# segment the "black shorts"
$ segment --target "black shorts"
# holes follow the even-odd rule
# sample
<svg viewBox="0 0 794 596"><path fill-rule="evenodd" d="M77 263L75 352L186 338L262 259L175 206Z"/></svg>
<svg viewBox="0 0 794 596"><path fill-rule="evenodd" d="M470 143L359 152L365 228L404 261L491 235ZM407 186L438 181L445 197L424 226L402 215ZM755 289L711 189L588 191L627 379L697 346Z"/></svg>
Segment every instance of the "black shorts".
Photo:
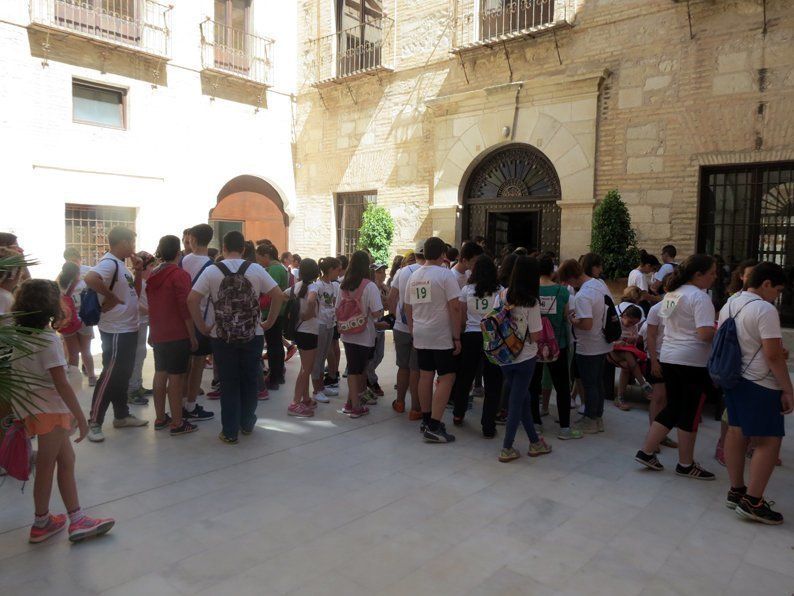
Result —
<svg viewBox="0 0 794 596"><path fill-rule="evenodd" d="M348 375L358 375L363 374L366 369L369 360L371 359L374 352L374 347L360 345L351 343L343 342L347 365Z"/></svg>
<svg viewBox="0 0 794 596"><path fill-rule="evenodd" d="M304 351L315 350L318 346L318 335L316 334L301 332L295 332L295 342L299 350Z"/></svg>
<svg viewBox="0 0 794 596"><path fill-rule="evenodd" d="M195 330L198 346L196 350L191 352L191 355L196 356L207 356L212 354L212 350L210 338L202 334L196 328L196 332Z"/></svg>
<svg viewBox="0 0 794 596"><path fill-rule="evenodd" d="M698 427L700 415L711 380L705 367L697 367L665 363L661 363L667 395L667 405L657 416L655 421L670 429L676 427L685 432L696 432Z"/></svg>
<svg viewBox="0 0 794 596"><path fill-rule="evenodd" d="M186 339L153 344L154 359L156 372L166 372L173 375L184 374L187 372L190 353L190 342Z"/></svg>
<svg viewBox="0 0 794 596"><path fill-rule="evenodd" d="M428 349L417 349L418 361L420 371L436 372L440 376L456 372L456 361L453 355L453 349L438 350Z"/></svg>

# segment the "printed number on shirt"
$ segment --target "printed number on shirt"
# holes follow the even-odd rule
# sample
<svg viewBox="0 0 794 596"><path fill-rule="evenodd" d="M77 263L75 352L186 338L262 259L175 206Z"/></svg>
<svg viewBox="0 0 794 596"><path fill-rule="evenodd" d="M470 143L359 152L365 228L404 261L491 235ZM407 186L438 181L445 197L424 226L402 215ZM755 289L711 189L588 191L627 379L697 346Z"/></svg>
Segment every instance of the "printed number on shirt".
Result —
<svg viewBox="0 0 794 596"><path fill-rule="evenodd" d="M670 317L674 311L682 295L680 292L669 292L664 295L662 302L662 306L659 311L659 317L666 319Z"/></svg>
<svg viewBox="0 0 794 596"><path fill-rule="evenodd" d="M431 302L431 281L423 281L412 284L412 304L423 304Z"/></svg>
<svg viewBox="0 0 794 596"><path fill-rule="evenodd" d="M478 313L486 313L491 310L491 306L488 297L479 298L475 296L469 296L467 300L467 305L469 310Z"/></svg>
<svg viewBox="0 0 794 596"><path fill-rule="evenodd" d="M541 314L549 315L556 314L556 296L541 296L540 299Z"/></svg>

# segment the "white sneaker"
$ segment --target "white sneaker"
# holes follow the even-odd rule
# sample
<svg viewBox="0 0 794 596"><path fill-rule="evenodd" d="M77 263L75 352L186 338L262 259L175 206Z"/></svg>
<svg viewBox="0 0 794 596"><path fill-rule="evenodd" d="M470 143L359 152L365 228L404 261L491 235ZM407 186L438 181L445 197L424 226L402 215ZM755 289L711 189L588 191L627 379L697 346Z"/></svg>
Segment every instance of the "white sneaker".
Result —
<svg viewBox="0 0 794 596"><path fill-rule="evenodd" d="M315 392L313 395L313 399L317 401L319 403L329 403L329 399L327 395L322 391L320 392Z"/></svg>
<svg viewBox="0 0 794 596"><path fill-rule="evenodd" d="M330 386L325 386L322 392L323 393L327 396L331 397L335 397L339 395L339 391L338 387Z"/></svg>
<svg viewBox="0 0 794 596"><path fill-rule="evenodd" d="M92 442L102 442L106 439L103 433L101 425L93 424L89 426L88 440Z"/></svg>
<svg viewBox="0 0 794 596"><path fill-rule="evenodd" d="M114 428L135 427L141 427L149 425L149 421L147 420L140 419L131 414L121 419L114 419L113 424Z"/></svg>

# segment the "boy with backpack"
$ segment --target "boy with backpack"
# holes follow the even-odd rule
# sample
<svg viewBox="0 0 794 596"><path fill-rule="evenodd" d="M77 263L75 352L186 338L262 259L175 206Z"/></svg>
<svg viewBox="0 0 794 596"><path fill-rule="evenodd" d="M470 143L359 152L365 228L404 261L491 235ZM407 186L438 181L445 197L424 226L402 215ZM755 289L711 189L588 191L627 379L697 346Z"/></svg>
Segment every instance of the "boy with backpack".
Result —
<svg viewBox="0 0 794 596"><path fill-rule="evenodd" d="M220 380L222 430L218 438L226 444L237 444L239 433L252 434L256 421L259 364L264 344L264 331L272 327L278 315L283 298L282 293L275 281L260 265L243 260L242 255L246 242L240 232L230 231L223 238L223 261L206 268L196 281L188 298L188 307L197 329L203 334L211 337L212 349ZM268 294L271 299L271 309L267 320L262 324L259 306L260 294ZM201 309L201 301L208 296L212 304L206 322Z"/></svg>
<svg viewBox="0 0 794 596"><path fill-rule="evenodd" d="M771 525L781 524L784 516L771 509L771 503L764 500L763 495L776 464L784 433L784 415L794 411L794 393L786 362L788 354L783 345L779 314L774 304L784 289L786 278L784 270L777 264L766 262L756 266L751 273L747 290L724 306L719 315L719 327L708 369L724 389L729 425L725 443L725 457L731 484L726 501L728 507L734 509L739 517ZM745 487L744 476L746 445L749 438L754 438L755 446L750 463L750 483Z"/></svg>

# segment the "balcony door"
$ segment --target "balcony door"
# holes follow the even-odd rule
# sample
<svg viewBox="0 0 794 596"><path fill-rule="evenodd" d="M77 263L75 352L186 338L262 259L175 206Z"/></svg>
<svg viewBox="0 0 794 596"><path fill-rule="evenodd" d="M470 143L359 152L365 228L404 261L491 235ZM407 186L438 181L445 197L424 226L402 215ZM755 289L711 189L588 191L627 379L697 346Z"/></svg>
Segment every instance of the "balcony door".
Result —
<svg viewBox="0 0 794 596"><path fill-rule="evenodd" d="M554 8L555 0L479 0L479 39L483 41L505 35L509 35L551 23L554 21Z"/></svg>
<svg viewBox="0 0 794 596"><path fill-rule="evenodd" d="M83 33L121 42L138 44L141 40L142 0L54 0L54 7L55 19L62 26Z"/></svg>
<svg viewBox="0 0 794 596"><path fill-rule="evenodd" d="M381 65L381 55L383 34L382 29L383 9L382 0L337 0L336 14L337 18L337 76L345 76Z"/></svg>
<svg viewBox="0 0 794 596"><path fill-rule="evenodd" d="M250 70L250 42L249 37L251 26L251 10L253 0L215 0L214 9L215 28L214 32L215 48L215 63L216 67L245 74Z"/></svg>

